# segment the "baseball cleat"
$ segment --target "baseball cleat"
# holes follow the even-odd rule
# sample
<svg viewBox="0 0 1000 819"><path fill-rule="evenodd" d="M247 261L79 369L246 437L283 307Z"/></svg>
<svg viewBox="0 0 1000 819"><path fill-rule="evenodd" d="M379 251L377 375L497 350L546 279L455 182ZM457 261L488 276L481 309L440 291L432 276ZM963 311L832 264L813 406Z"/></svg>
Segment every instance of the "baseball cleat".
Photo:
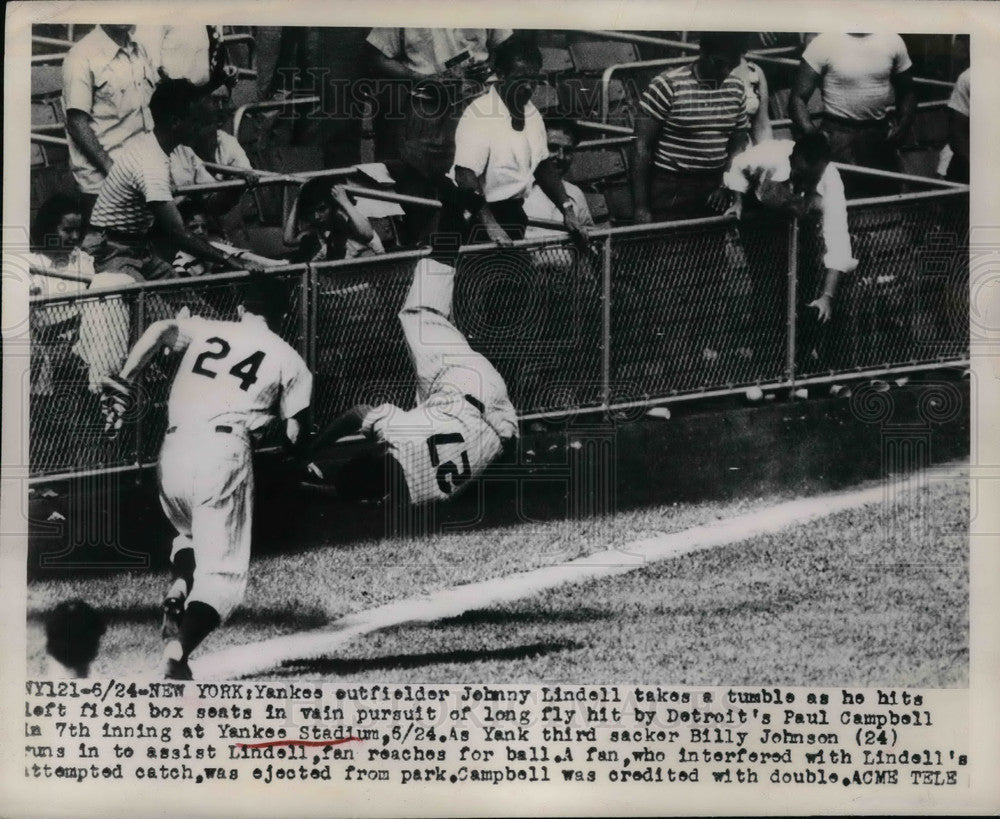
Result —
<svg viewBox="0 0 1000 819"><path fill-rule="evenodd" d="M189 665L186 661L181 660L167 659L165 664L164 679L171 680L181 680L188 681L193 680L193 675Z"/></svg>
<svg viewBox="0 0 1000 819"><path fill-rule="evenodd" d="M164 639L174 639L179 635L181 622L183 615L186 596L186 583L179 577L173 584L167 594L162 604L163 618L161 630L161 634Z"/></svg>

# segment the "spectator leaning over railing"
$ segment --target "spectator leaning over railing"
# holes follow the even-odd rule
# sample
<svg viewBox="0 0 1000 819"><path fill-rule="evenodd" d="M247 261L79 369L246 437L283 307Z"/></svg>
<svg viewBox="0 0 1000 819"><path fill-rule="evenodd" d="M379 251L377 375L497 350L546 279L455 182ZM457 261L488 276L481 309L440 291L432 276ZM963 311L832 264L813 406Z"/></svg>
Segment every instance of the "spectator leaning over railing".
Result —
<svg viewBox="0 0 1000 819"><path fill-rule="evenodd" d="M729 195L722 183L722 175L735 155L746 147L750 127L744 82L731 72L739 65L744 50L744 36L736 33L705 32L701 35L699 57L694 63L671 69L654 78L642 96L636 124L636 147L631 175L635 221L639 223L695 218L721 213L729 204Z"/></svg>
<svg viewBox="0 0 1000 819"><path fill-rule="evenodd" d="M823 33L816 37L804 51L790 100L790 115L796 128L802 133L811 133L821 130L830 140L833 161L888 170L899 170L898 150L908 137L916 114L916 102L909 55L899 34L852 33L848 34ZM812 123L807 104L817 88L821 91L824 110L820 127ZM890 120L888 109L895 102L894 122Z"/></svg>
<svg viewBox="0 0 1000 819"><path fill-rule="evenodd" d="M136 136L153 130L149 104L158 77L144 48L132 39L133 25L98 25L72 46L63 61L63 99L72 173L83 196L84 222L88 220L101 185L124 146Z"/></svg>
<svg viewBox="0 0 1000 819"><path fill-rule="evenodd" d="M182 249L199 258L238 269L247 269L245 263L225 255L185 229L171 192L168 155L180 144L190 144L196 134L198 91L187 80L168 80L159 85L150 102L154 126L153 132L139 135L124 148L101 189L92 214L90 228L83 242L83 249L94 257L96 269L126 272L137 281L152 280L174 277L170 264L154 255L149 243L149 231L155 225Z"/></svg>
<svg viewBox="0 0 1000 819"><path fill-rule="evenodd" d="M810 254L800 254L799 292L805 307L814 310L819 323L826 324L834 314L834 304L841 276L856 269L857 262L852 253L843 183L836 168L830 164L830 148L824 134L808 134L796 140L771 140L754 146L735 158L724 178L725 184L738 196L730 211L741 220L741 237L749 266L753 289L751 309L757 316L754 322L759 339L766 355L773 355L780 346L781 329L784 325L783 294L787 285L783 260L788 239L787 217L799 219L811 213L819 213L824 253L820 266L815 264ZM809 322L810 331L800 346L807 351L819 343L814 337L815 322ZM816 280L816 267L825 270L821 291ZM800 246L809 247L814 243L807 241Z"/></svg>
<svg viewBox="0 0 1000 819"><path fill-rule="evenodd" d="M530 99L538 80L543 60L537 47L512 38L496 49L494 66L500 81L467 107L460 120L457 131L454 176L459 189L482 194L485 201L475 216L479 230L473 241L489 240L504 246L524 237L527 224L523 201L535 183L557 207L568 230L577 236L586 236L586 230L564 185L557 164L549 155L544 121Z"/></svg>

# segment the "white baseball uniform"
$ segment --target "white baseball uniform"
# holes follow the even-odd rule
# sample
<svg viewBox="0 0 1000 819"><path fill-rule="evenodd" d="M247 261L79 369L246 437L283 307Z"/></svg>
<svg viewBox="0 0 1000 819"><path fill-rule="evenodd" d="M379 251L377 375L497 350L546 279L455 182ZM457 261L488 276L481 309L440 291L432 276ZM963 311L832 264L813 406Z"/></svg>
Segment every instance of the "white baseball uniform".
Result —
<svg viewBox="0 0 1000 819"><path fill-rule="evenodd" d="M277 415L288 420L309 406L313 379L299 353L267 327L264 318L247 313L241 321L212 321L195 317L176 320L179 330L175 351L185 350L169 394L168 427L159 461L161 504L178 533L171 557L184 548L194 548L196 561L194 582L186 601L198 600L215 608L223 621L243 598L249 566L253 489L251 432L264 426Z"/></svg>
<svg viewBox="0 0 1000 819"><path fill-rule="evenodd" d="M517 417L502 377L485 357L473 350L463 335L449 320L455 269L426 258L418 263L411 288L399 316L416 373L418 406L408 411L391 404L380 405L367 413L361 429L387 445L389 452L402 466L413 505L448 498L481 473L502 449L502 440L517 436Z"/></svg>

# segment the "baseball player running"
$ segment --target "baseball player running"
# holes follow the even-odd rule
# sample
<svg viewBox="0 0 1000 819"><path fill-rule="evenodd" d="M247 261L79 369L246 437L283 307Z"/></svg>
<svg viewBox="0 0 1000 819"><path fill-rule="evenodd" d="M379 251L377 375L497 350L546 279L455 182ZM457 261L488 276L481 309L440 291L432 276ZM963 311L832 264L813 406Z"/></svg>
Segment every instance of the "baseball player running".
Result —
<svg viewBox="0 0 1000 819"><path fill-rule="evenodd" d="M284 286L273 280L253 277L238 310L240 321L219 321L187 316L150 325L131 351L119 376L109 378L104 387L104 403L118 423L129 407L133 391L132 380L164 346L183 355L171 387L168 402L168 426L159 459L160 501L177 533L171 555L173 581L164 602L165 672L167 679L191 679L188 657L210 632L219 626L242 600L248 577L254 483L251 459L251 434L271 421L276 413L284 420L287 439L294 445L300 438L300 418L311 401L312 377L300 355L272 330L284 314L287 297Z"/></svg>
<svg viewBox="0 0 1000 819"><path fill-rule="evenodd" d="M428 258L417 263L414 279L399 317L417 378L417 407L407 411L389 403L378 406L359 405L338 418L316 437L309 448L306 486L316 487L345 500L369 500L393 496L397 501L417 505L451 498L477 477L518 433L517 416L502 378L486 358L474 351L459 330L450 321L455 269ZM338 467L324 466L319 456L324 446L359 431L374 442L367 452Z"/></svg>

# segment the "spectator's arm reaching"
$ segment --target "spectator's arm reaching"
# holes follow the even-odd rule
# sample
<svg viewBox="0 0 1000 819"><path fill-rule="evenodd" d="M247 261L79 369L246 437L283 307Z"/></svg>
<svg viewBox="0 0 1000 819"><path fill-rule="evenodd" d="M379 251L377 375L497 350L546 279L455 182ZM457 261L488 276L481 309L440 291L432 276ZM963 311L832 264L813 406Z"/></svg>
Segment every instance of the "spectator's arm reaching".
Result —
<svg viewBox="0 0 1000 819"><path fill-rule="evenodd" d="M752 121L752 138L755 145L774 138L769 115L769 90L765 73L758 68L759 74L758 94L759 98L759 105Z"/></svg>
<svg viewBox="0 0 1000 819"><path fill-rule="evenodd" d="M106 177L114 163L110 156L101 145L91 125L90 115L81 110L71 109L66 112L66 131L87 159L103 172Z"/></svg>
<svg viewBox="0 0 1000 819"><path fill-rule="evenodd" d="M583 222L584 214L576 213L576 208L564 185L554 161L551 157L542 161L536 169L534 175L537 184L546 195L560 210L563 214L566 227L575 236L583 239L587 239L587 232Z"/></svg>
<svg viewBox="0 0 1000 819"><path fill-rule="evenodd" d="M952 162L957 158L968 164L971 155L970 140L970 118L954 109L949 109L949 144L954 154Z"/></svg>
<svg viewBox="0 0 1000 819"><path fill-rule="evenodd" d="M348 236L358 242L365 244L370 243L374 237L374 231L367 217L359 211L342 186L336 184L332 189L332 194L335 201L339 206L347 228Z"/></svg>
<svg viewBox="0 0 1000 819"><path fill-rule="evenodd" d="M842 180L836 168L828 166L817 189L821 198L822 216L822 229L825 251L823 261L826 271L823 291L819 298L808 305L818 310L820 321L826 322L832 317L832 306L842 274L852 272L857 267L857 260L853 258L848 223L846 201Z"/></svg>
<svg viewBox="0 0 1000 819"><path fill-rule="evenodd" d="M636 118L635 133L636 138L631 173L631 183L634 212L633 216L636 223L649 223L652 219L649 207L650 173L652 166L652 159L656 141L661 127L660 123L652 117L640 113Z"/></svg>
<svg viewBox="0 0 1000 819"><path fill-rule="evenodd" d="M225 265L235 270L261 271L267 268L251 260L239 260L238 255L227 255L199 237L189 232L184 226L182 218L173 201L152 201L147 203L152 212L156 226L180 249L198 258L215 263Z"/></svg>
<svg viewBox="0 0 1000 819"><path fill-rule="evenodd" d="M818 128L812 122L807 105L820 84L822 76L817 72L803 59L800 63L791 94L789 109L790 117L795 128L804 134L816 132Z"/></svg>
<svg viewBox="0 0 1000 819"><path fill-rule="evenodd" d="M455 180L459 189L478 195L482 200L482 204L475 215L484 226L490 239L501 246L510 246L512 242L509 236L496 219L489 206L483 197L479 179L475 172L468 168L456 165L455 170Z"/></svg>
<svg viewBox="0 0 1000 819"><path fill-rule="evenodd" d="M908 136L914 123L917 109L915 90L911 69L907 70L894 74L891 81L895 92L896 102L896 121L890 130L887 139L890 144L897 147L903 144Z"/></svg>

